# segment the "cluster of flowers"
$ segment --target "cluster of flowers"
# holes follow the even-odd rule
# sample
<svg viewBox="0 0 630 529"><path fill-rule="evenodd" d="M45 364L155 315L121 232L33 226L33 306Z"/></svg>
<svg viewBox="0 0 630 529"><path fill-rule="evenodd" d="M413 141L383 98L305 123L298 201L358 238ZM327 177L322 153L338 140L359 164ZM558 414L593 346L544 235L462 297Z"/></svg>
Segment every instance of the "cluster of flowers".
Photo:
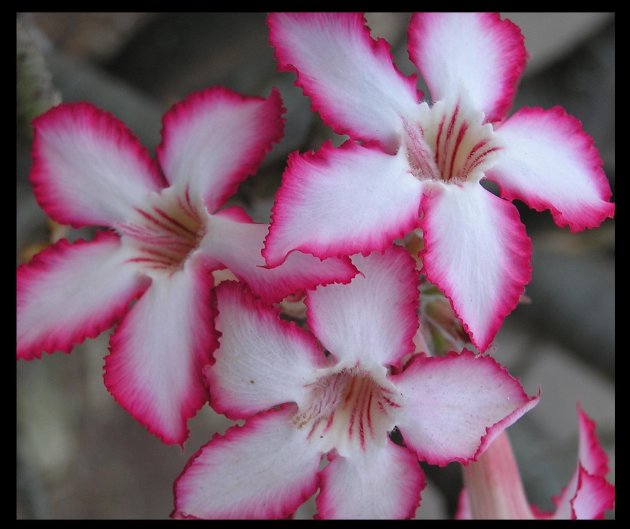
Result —
<svg viewBox="0 0 630 529"><path fill-rule="evenodd" d="M224 204L283 134L283 103L276 89L266 98L246 97L223 88L211 88L188 97L166 113L156 162L117 118L86 103L59 105L36 119L31 180L38 203L53 220L76 227L103 226L92 241L57 242L17 269L17 357L29 360L45 352L62 351L117 324L105 362L105 385L119 404L165 443L183 444L188 437L187 422L206 402L231 419L246 421L213 438L191 460L175 484L175 518L287 518L316 491L319 518L412 518L426 482L419 461L431 464L470 463L458 517L501 515L519 517L547 516L529 508L503 431L539 402L486 352L506 316L515 308L530 277L531 244L511 199L518 198L536 210L550 209L556 223L574 231L595 227L615 212L596 148L577 120L560 109L525 108L505 119L527 56L519 28L495 14L415 14L409 23L408 52L430 89L432 106L417 91L416 78L400 74L384 39L373 40L362 14L272 14L267 19L279 69L297 73L297 82L329 127L350 137L340 148L327 143L316 152L290 155L268 225L253 222L242 208ZM607 459L595 436L594 425L580 409L580 453L577 473L558 501L557 517L599 518L613 503L614 490L606 481ZM471 347L436 356L420 318L426 284L439 288L451 306ZM305 298L306 324L281 320L277 304L289 295ZM495 479L504 494L489 506L474 495ZM404 244L413 236L421 238L419 255L410 255ZM216 284L214 272L226 269L238 280ZM502 199L489 192L480 183L485 177L499 185Z"/></svg>

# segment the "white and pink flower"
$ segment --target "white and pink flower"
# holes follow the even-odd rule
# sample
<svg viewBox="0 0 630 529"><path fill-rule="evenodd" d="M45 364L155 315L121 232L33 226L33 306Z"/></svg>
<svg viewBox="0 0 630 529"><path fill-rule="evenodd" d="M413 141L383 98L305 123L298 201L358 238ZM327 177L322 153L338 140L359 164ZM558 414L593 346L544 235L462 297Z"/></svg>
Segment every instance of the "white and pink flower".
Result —
<svg viewBox="0 0 630 529"><path fill-rule="evenodd" d="M312 333L279 318L276 310L256 299L244 286L229 281L217 286L217 328L221 335L213 364L205 368L213 408L235 420L246 421L213 438L190 461L175 485L175 518L287 518L318 489L317 505L319 518L408 518L414 516L425 481L418 459L442 466L453 461L466 463L478 457L494 438L537 403L539 398L527 396L519 382L489 356L477 356L468 351L439 358L418 355L404 361L414 349L413 339L417 329L418 279L413 259L401 248L391 248L379 253L351 258L360 272L350 284L320 286L306 294L307 318ZM395 444L388 435L397 426L405 442ZM320 463L327 453L329 462L321 471Z"/></svg>
<svg viewBox="0 0 630 529"><path fill-rule="evenodd" d="M560 109L523 108L504 122L527 58L519 27L491 13L420 13L411 18L408 35L408 53L429 87L434 104L420 103L415 77L402 76L393 63L388 44L383 39L373 40L361 13L274 13L269 16L270 37L281 70L297 72L297 83L310 98L313 107L334 130L351 138L338 149L327 143L317 152L291 155L273 210L272 222L263 253L269 266L279 265L296 248L323 258L382 249L419 226L426 242L421 255L427 278L447 294L477 349L487 349L507 314L514 309L530 277L531 244L515 207L507 200L520 199L536 210L549 209L556 223L573 231L595 227L614 214L610 189L596 148L577 120ZM504 200L485 190L480 183L485 177L499 185Z"/></svg>
<svg viewBox="0 0 630 529"><path fill-rule="evenodd" d="M596 425L578 405L579 442L577 467L569 483L558 496L553 498L556 508L555 512L549 513L542 512L528 503L518 469L507 434L500 435L481 457L478 461L463 469L466 488L461 491L456 518L464 519L603 519L606 510L613 509L615 498L615 488L606 479L608 472L608 458L595 433Z"/></svg>
<svg viewBox="0 0 630 529"><path fill-rule="evenodd" d="M17 270L17 359L38 358L42 352L70 351L75 344L102 332L123 318L110 341L110 352L105 361L105 384L116 400L151 431L167 443L183 443L187 436L186 422L208 399L200 369L209 361L217 340L213 326L212 270L228 268L268 302L278 302L287 294L322 283L350 280L356 272L348 257L322 260L302 253L276 270L267 270L260 252L269 226L252 223L240 208L220 209L242 180L255 172L265 154L283 135L282 100L275 89L268 98L246 97L220 87L193 94L166 113L163 120L163 139L157 151L158 165L124 125L111 115L87 103L62 104L36 119L31 179L38 202L53 220L74 226L109 226L112 230L98 232L93 241L58 242Z"/></svg>

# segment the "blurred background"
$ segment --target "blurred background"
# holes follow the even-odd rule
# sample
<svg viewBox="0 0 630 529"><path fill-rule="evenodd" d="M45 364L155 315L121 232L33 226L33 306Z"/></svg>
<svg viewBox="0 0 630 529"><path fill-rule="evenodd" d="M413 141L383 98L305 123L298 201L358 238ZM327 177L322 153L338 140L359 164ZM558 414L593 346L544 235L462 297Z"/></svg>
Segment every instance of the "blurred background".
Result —
<svg viewBox="0 0 630 529"><path fill-rule="evenodd" d="M17 201L16 265L59 237L90 237L90 231L71 231L49 222L35 201L28 180L32 117L61 101L89 101L121 118L152 151L160 141L161 117L168 107L193 91L219 84L249 95L267 96L272 86L280 87L287 109L285 138L265 160L259 173L242 184L235 199L258 221L267 221L288 152L318 148L328 137L339 143L344 139L333 134L310 109L309 102L293 84L294 74L277 73L263 13L21 13L17 15ZM597 431L611 462L610 482L615 482L615 412L614 389L615 347L615 222L609 219L599 229L576 234L555 227L548 212L536 213L516 202L533 242L533 278L525 293L533 300L509 316L496 341L495 357L519 377L530 394L542 388L541 404L508 430L530 501L543 510L552 510L551 496L558 494L574 472L577 455L577 400L598 425ZM118 406L102 384L102 369L109 333L75 347L71 355L56 353L32 362L17 362L17 518L167 518L173 508L172 485L190 456L215 433L224 431L231 423L205 406L189 424L191 435L184 449L163 445ZM615 182L615 16L609 13L504 13L523 29L530 59L511 113L523 106L564 106L595 140L614 194ZM417 518L452 518L461 484L460 466L453 464L441 469L425 466L429 479ZM406 54L407 13L372 13L367 16L374 36L384 36L392 45L397 64L405 74L415 71ZM310 517L315 510L311 502L299 510L297 517Z"/></svg>

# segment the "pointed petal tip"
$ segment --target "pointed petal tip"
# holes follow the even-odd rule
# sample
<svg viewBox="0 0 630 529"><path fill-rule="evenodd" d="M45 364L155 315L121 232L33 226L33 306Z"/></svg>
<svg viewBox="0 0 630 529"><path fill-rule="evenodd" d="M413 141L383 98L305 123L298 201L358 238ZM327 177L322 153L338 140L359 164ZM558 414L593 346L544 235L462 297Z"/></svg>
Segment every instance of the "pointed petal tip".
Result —
<svg viewBox="0 0 630 529"><path fill-rule="evenodd" d="M17 270L16 299L17 303L16 322L17 359L28 360L41 357L42 353L52 353L58 351L70 353L74 347L89 338L94 338L115 324L126 312L131 301L142 296L150 284L150 279L139 274L134 268L124 266L125 255L121 250L119 237L110 231L100 231L91 241L79 240L73 243L63 239L35 255L30 262L20 265ZM89 296L83 293L89 288Z"/></svg>
<svg viewBox="0 0 630 529"><path fill-rule="evenodd" d="M411 61L415 64L429 88L433 101L460 96L464 90L477 108L485 113L487 121L494 122L503 119L510 107L527 60L527 54L522 33L519 27L508 19L502 19L498 13L414 13L410 21L408 32L408 53Z"/></svg>
<svg viewBox="0 0 630 529"><path fill-rule="evenodd" d="M579 402L576 405L578 416L579 448L579 463L591 474L605 478L609 471L609 464L608 457L601 444L597 435L596 430L597 426L595 421L588 416Z"/></svg>
<svg viewBox="0 0 630 529"><path fill-rule="evenodd" d="M590 473L580 464L578 469L577 490L575 495L570 501L572 518L580 520L589 519L589 520L604 519L606 511L612 509L615 504L615 486L610 483L602 476L597 476Z"/></svg>
<svg viewBox="0 0 630 529"><path fill-rule="evenodd" d="M267 98L255 96L246 96L222 86L214 86L191 94L171 107L163 116L162 141L157 149L157 155L169 184L189 185L194 194L203 198L210 213L217 211L236 190L244 179L254 174L271 148L284 136L285 110L280 91L274 87Z"/></svg>
<svg viewBox="0 0 630 529"><path fill-rule="evenodd" d="M223 435L217 434L191 458L175 483L175 516L209 519L283 519L291 516L299 506L315 492L317 485L317 477L321 456L316 450L312 450L290 420L295 411L291 405L284 405L258 414L247 420L243 426L232 426ZM255 471L258 479L251 479Z"/></svg>
<svg viewBox="0 0 630 529"><path fill-rule="evenodd" d="M401 124L400 116L413 114L419 101L415 77L405 77L394 64L389 45L384 39L373 39L363 13L273 13L268 16L269 38L280 71L295 73L297 77L295 83L310 98L312 110L321 114L324 121L340 134L347 134L355 140L376 141L385 149L395 151ZM339 70L345 72L343 76L338 75Z"/></svg>
<svg viewBox="0 0 630 529"><path fill-rule="evenodd" d="M391 376L392 381L406 395L398 425L408 446L412 446L420 459L439 466L444 466L454 461L465 464L479 456L495 437L538 403L540 396L529 397L517 379L508 373L507 369L490 356L476 355L467 349L460 353L452 352L442 357L415 356L402 373ZM413 413L403 410L414 409ZM493 384L489 385L487 380L492 380Z"/></svg>
<svg viewBox="0 0 630 529"><path fill-rule="evenodd" d="M592 137L585 132L580 121L566 112L564 108L556 106L546 110L540 107L526 107L519 110L497 129L497 134L506 146L504 154L486 176L500 187L501 196L509 200L521 200L536 211L549 210L557 227L567 227L573 233L597 227L608 218L614 217L615 204L610 202L612 194L610 184L603 169L603 163Z"/></svg>
<svg viewBox="0 0 630 529"><path fill-rule="evenodd" d="M183 445L189 434L187 423L208 400L208 392L201 375L201 370L209 361L217 342L214 326L214 307L212 301L212 277L203 267L183 270L154 282L146 293L127 314L110 339L110 352L105 359L104 380L108 391L121 406L152 433L165 443Z"/></svg>
<svg viewBox="0 0 630 529"><path fill-rule="evenodd" d="M51 109L34 120L34 135L32 153L33 161L29 176L36 199L44 211L56 221L76 228L89 225L110 226L129 215L137 205L143 203L150 191L161 191L165 184L156 163L145 148L121 120L89 103L74 103L63 103Z"/></svg>
<svg viewBox="0 0 630 529"><path fill-rule="evenodd" d="M503 419L487 429L485 434L477 451L469 462L474 461L490 446L496 437L502 433L507 428L513 424L518 420L526 413L538 405L541 397L541 389L539 386L537 395L533 396L528 396L523 390L523 394L527 400L510 414ZM506 368L501 366L505 373L515 380L520 384L517 379L508 373Z"/></svg>

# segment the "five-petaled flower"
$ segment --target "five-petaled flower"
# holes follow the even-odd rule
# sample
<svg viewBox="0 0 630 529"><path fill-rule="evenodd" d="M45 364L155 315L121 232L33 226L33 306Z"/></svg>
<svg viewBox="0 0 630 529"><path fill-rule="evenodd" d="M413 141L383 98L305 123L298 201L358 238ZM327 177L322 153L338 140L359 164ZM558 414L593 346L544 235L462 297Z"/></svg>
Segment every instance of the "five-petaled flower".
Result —
<svg viewBox="0 0 630 529"><path fill-rule="evenodd" d="M217 286L217 328L221 334L214 364L205 369L212 407L233 419L245 419L245 425L231 427L224 436L217 435L192 458L175 485L176 503L174 516L200 518L287 518L319 488L317 500L319 518L409 518L415 513L425 481L418 459L442 466L452 461L466 463L479 456L498 434L538 403L538 397L528 397L519 383L492 358L467 352L441 357L416 356L404 361L413 350L413 338L417 328L418 280L413 259L401 248L392 248L380 253L352 257L360 273L349 284L318 287L306 294L307 318L312 333L279 319L276 311L255 299L244 286L228 282ZM393 442L387 434L397 426L405 442L402 446ZM329 464L320 471L322 455L328 454Z"/></svg>
<svg viewBox="0 0 630 529"><path fill-rule="evenodd" d="M152 432L168 443L183 443L187 436L186 422L208 399L201 372L216 345L211 297L213 284L212 270L228 268L268 302L276 302L294 291L333 281L349 281L356 272L348 257L323 260L301 253L283 269L268 270L260 253L269 226L252 223L242 209L235 207L219 210L244 178L254 173L265 154L283 134L282 101L276 90L267 98L245 97L223 88L213 88L192 95L166 113L163 120L163 139L157 151L159 167L121 121L87 103L62 104L36 119L31 178L38 203L53 220L76 227L89 225L110 226L114 231L99 231L93 241L71 244L63 239L17 270L17 358L28 359L40 356L42 352L67 351L87 337L94 337L124 317L110 340L110 352L105 361L105 384L117 401Z"/></svg>
<svg viewBox="0 0 630 529"><path fill-rule="evenodd" d="M466 488L461 491L456 518L461 519L481 518L486 519L602 519L606 511L614 506L615 489L606 479L608 472L608 458L595 433L596 425L578 405L579 442L577 467L569 483L558 496L553 498L556 508L555 512L549 513L542 512L528 503L518 469L506 433L499 436L478 461L464 469Z"/></svg>
<svg viewBox="0 0 630 529"><path fill-rule="evenodd" d="M434 104L420 103L415 77L404 77L394 66L387 42L372 39L362 14L338 13L274 13L269 16L270 37L281 70L297 72L297 82L327 124L351 138L338 149L327 143L318 152L291 155L272 213L272 222L263 253L269 266L279 265L293 249L302 250L324 258L384 248L416 227L421 227L426 244L421 255L427 277L447 295L475 345L481 350L488 348L506 315L514 309L530 277L531 244L511 199L520 199L536 210L549 209L556 223L576 231L597 226L614 212L609 185L602 170L598 152L578 121L560 109L524 108L503 122L527 58L521 31L511 22L491 13L414 13L408 32L408 53L429 87ZM485 190L479 183L485 177L499 185L504 200Z"/></svg>

